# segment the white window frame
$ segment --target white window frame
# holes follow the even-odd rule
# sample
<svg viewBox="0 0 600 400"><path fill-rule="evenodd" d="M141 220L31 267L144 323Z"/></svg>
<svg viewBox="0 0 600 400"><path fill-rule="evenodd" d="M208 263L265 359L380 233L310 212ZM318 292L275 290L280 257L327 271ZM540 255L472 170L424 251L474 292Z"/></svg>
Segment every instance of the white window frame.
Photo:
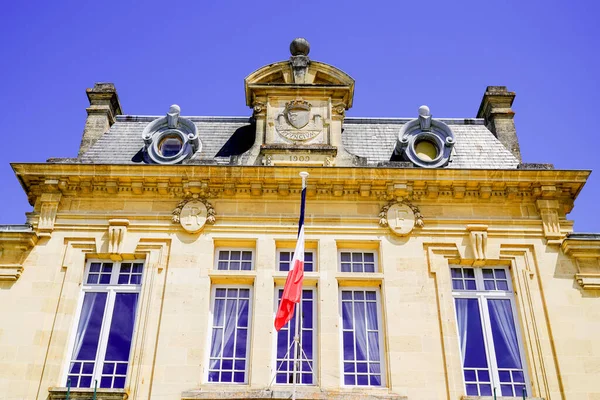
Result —
<svg viewBox="0 0 600 400"><path fill-rule="evenodd" d="M521 361L523 368L524 384L526 388L528 397L532 396L527 364L525 357L525 350L523 344L523 338L518 317L512 281L512 276L508 267L500 266L488 266L475 268L451 264L449 268L472 269L474 273L477 290L459 290L452 288L453 303L456 325L458 330L458 319L454 299L478 299L480 318L484 339L484 346L486 353L491 381L492 392L495 387L498 396L502 396L501 391L499 375L491 327L491 323L489 309L487 299L506 299L510 300L511 307L518 344ZM504 270L507 278L508 290L486 290L484 284L483 269ZM461 361L461 374L463 383L463 387L466 394L466 382L464 376L464 368ZM460 355L460 333L457 331L459 353ZM523 395L517 392L516 397L520 397ZM452 276L450 279L452 286Z"/></svg>
<svg viewBox="0 0 600 400"><path fill-rule="evenodd" d="M251 347L252 337L252 324L254 312L253 307L254 302L253 297L254 293L252 285L220 284L214 284L211 289L211 298L209 312L209 317L207 335L206 358L205 356L206 366L203 378L205 383L211 385L248 385L250 381L249 377L250 371L250 366L252 355ZM212 339L212 334L214 319L214 311L217 289L249 289L248 318L245 371L244 372L245 381L240 383L232 382L210 382L209 379L211 353Z"/></svg>
<svg viewBox="0 0 600 400"><path fill-rule="evenodd" d="M318 338L318 327L317 323L318 319L318 300L317 296L318 294L316 286L304 286L302 290L311 290L313 293L313 317L312 321L313 327L313 333L312 337L313 343L313 358L312 362L313 376L313 384L308 384L296 383L305 386L316 386L317 384L318 358L318 351L319 347L317 342ZM272 358L273 371L276 376L277 370L278 365L277 360L277 346L278 334L275 330L274 334ZM275 287L274 295L275 303L275 308L273 316L274 321L276 314L279 304L279 290L283 290L284 286L282 284ZM275 378L274 384L279 385L289 385L292 383L277 383ZM298 303L295 307L299 307Z"/></svg>
<svg viewBox="0 0 600 400"><path fill-rule="evenodd" d="M289 272L287 271L282 271L280 268L280 257L281 253L290 253L290 257L292 256L295 250L296 249L290 248L278 248L276 252L276 267L278 272ZM313 271L306 271L305 269L305 272L317 272L317 262L316 251L313 249L305 249L304 253L311 253L313 257L312 263L313 267ZM291 263L291 258L290 258L290 265Z"/></svg>
<svg viewBox="0 0 600 400"><path fill-rule="evenodd" d="M255 248L247 248L225 247L216 247L215 250L214 264L213 269L216 271L225 271L242 272L242 273L256 270L255 261ZM226 269L226 270L218 270L219 256L221 251L226 251L230 252L229 257L231 256L231 251L247 252L251 252L251 266L250 270L241 270L241 263L239 270ZM231 260L230 258L227 260L229 268ZM240 263L243 261L240 257ZM239 255L242 257L242 254Z"/></svg>
<svg viewBox="0 0 600 400"><path fill-rule="evenodd" d="M338 249L338 266L337 271L343 273L351 273L370 274L377 273L381 272L379 264L378 253L376 250L356 249ZM346 271L342 271L342 262L341 257L342 253L347 253L348 251L351 255L351 260L352 258L352 253L361 253L363 258L362 265L363 263L363 271L361 272ZM374 272L368 272L364 271L364 253L369 253L373 254L374 258ZM352 261L350 262L352 265Z"/></svg>
<svg viewBox="0 0 600 400"><path fill-rule="evenodd" d="M383 323L383 319L381 295L381 291L379 287L361 286L356 286L352 287L340 287L338 292L339 304L338 313L339 311L339 325L340 341L339 339L340 351L339 363L340 369L340 386L348 388L383 388L387 387L387 370L384 345L385 345L384 337L383 336L385 331ZM349 385L345 384L344 375L344 363L343 334L344 330L343 321L342 294L343 291L364 291L374 291L376 294L379 341L380 356L381 378L381 385L376 386L368 385ZM356 337L355 340L355 353L356 355ZM358 373L354 372L356 376Z"/></svg>
<svg viewBox="0 0 600 400"><path fill-rule="evenodd" d="M145 260L137 260L115 261L103 259L91 259L86 261L80 293L78 300L76 312L76 317L72 325L67 348L68 350L65 364L64 364L61 381L66 383L69 376L72 362L77 362L72 360L78 326L80 321L85 295L90 292L96 293L100 292L107 293L107 297L103 316L93 374L92 375L91 387L94 387L94 381L98 380L98 387L100 387L103 365L105 360L107 344L114 311L115 298L117 293L138 293L138 298L136 314L132 335L129 359L127 361L127 371L125 379L125 388L127 386L131 370L131 361L133 354L133 342L138 328L139 318L139 310L141 299L141 291L142 285L147 269ZM87 281L90 269L92 263L113 263L113 269L111 275L111 280L109 284L88 284ZM118 284L118 280L120 268L122 263L140 263L143 265L141 278L139 284Z"/></svg>

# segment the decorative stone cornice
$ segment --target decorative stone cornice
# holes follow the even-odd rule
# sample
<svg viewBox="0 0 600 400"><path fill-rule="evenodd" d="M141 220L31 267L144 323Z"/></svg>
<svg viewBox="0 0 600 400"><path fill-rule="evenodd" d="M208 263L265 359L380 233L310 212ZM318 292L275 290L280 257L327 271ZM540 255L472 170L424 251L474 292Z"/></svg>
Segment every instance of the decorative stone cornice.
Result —
<svg viewBox="0 0 600 400"><path fill-rule="evenodd" d="M37 244L39 236L33 231L2 231L0 234L0 281L14 281L19 278L23 270L23 264L29 251Z"/></svg>
<svg viewBox="0 0 600 400"><path fill-rule="evenodd" d="M571 238L567 237L562 243L561 247L564 253L570 257L574 258L578 271L574 278L583 289L600 289L600 239L591 237L587 238Z"/></svg>
<svg viewBox="0 0 600 400"><path fill-rule="evenodd" d="M258 166L218 166L212 165L158 166L72 164L13 164L14 169L30 200L34 202L48 190L45 183L49 180L58 182L56 187L63 196L74 197L161 197L166 196L181 198L195 194L203 198L215 198L237 196L278 196L280 192L294 194L301 190L297 175L300 170L308 170L315 179L311 180L313 187L308 196L354 198L358 199L387 201L444 200L448 202L492 202L533 203L537 200L556 200L558 208L550 207L559 214L570 212L574 201L589 175L589 171L527 170L481 170L365 168L361 167L344 168L328 167L291 167L280 169ZM544 210L546 203L537 203Z"/></svg>

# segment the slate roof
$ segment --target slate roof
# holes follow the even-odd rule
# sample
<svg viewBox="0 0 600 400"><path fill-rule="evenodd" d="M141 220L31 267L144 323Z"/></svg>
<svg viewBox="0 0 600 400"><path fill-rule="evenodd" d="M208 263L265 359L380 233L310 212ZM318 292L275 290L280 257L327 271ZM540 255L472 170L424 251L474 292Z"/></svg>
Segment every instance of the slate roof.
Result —
<svg viewBox="0 0 600 400"><path fill-rule="evenodd" d="M456 142L449 164L443 168L484 169L516 169L519 162L495 137L485 126L482 119L439 119L449 125L454 134ZM242 155L253 145L255 128L247 117L187 117L196 124L202 144L202 151L194 155L188 162L228 164L231 155ZM145 126L157 117L151 116L117 116L117 120L106 134L101 137L78 161L84 163L107 164L132 164L144 162L142 132ZM353 154L366 158L369 166L390 160L401 126L412 119L372 118L348 118L344 120L343 141L346 150Z"/></svg>

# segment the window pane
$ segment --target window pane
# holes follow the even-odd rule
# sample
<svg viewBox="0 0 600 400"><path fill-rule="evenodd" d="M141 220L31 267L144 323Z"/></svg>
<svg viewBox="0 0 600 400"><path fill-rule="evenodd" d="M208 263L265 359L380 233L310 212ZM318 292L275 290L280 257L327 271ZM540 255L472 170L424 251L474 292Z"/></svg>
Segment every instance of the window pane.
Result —
<svg viewBox="0 0 600 400"><path fill-rule="evenodd" d="M246 251L234 250L230 251L226 250L219 250L216 270L232 270L236 271L245 270L252 270L252 251Z"/></svg>
<svg viewBox="0 0 600 400"><path fill-rule="evenodd" d="M522 368L517 336L515 328L510 299L488 299L488 305L490 312L490 318L492 333L496 355L497 364L499 368L521 369Z"/></svg>
<svg viewBox="0 0 600 400"><path fill-rule="evenodd" d="M313 369L313 338L314 334L313 325L313 314L315 305L313 291L312 289L303 290L301 304L297 307L302 310L301 325L301 345L304 352L300 366L300 372L297 376L297 383L304 384L313 384L313 375L311 371L311 366ZM287 324L278 332L277 339L277 358L276 362L277 368L276 381L280 383L293 383L294 376L293 371L293 343L295 332L296 315L294 315L288 324ZM281 299L283 289L278 290L278 298Z"/></svg>
<svg viewBox="0 0 600 400"><path fill-rule="evenodd" d="M108 340L105 360L114 361L128 361L130 351L131 343L135 320L138 298L138 293L116 293L113 315Z"/></svg>
<svg viewBox="0 0 600 400"><path fill-rule="evenodd" d="M342 330L342 339L344 366L344 381L346 385L369 385L378 386L382 384L381 373L381 363L380 336L378 320L378 312L379 308L376 299L376 292L371 290L345 290L341 292L343 325Z"/></svg>
<svg viewBox="0 0 600 400"><path fill-rule="evenodd" d="M479 303L477 299L466 299L456 298L455 303L457 317L461 350L464 367L484 368L488 367L484 343L482 327L480 317Z"/></svg>
<svg viewBox="0 0 600 400"><path fill-rule="evenodd" d="M77 330L73 352L72 360L89 361L87 362L72 362L69 369L70 374L69 378L73 387L89 387L95 364L107 298L107 293L85 292Z"/></svg>
<svg viewBox="0 0 600 400"><path fill-rule="evenodd" d="M246 379L245 369L247 352L249 309L249 289L216 289L213 307L213 327L212 331L208 381L213 382L224 382L245 383Z"/></svg>
<svg viewBox="0 0 600 400"><path fill-rule="evenodd" d="M106 293L87 292L85 295L77 331L73 356L73 360L95 360L98 346L98 342L102 324L107 297Z"/></svg>
<svg viewBox="0 0 600 400"><path fill-rule="evenodd" d="M112 386L100 386L104 387L123 388L128 363L135 320L138 298L138 293L116 293L115 302L112 320L108 340L105 358L105 366L108 364L111 370L117 370L116 374L103 372L101 383L110 381L103 379L109 377L114 378ZM107 361L123 361L121 362L109 362Z"/></svg>

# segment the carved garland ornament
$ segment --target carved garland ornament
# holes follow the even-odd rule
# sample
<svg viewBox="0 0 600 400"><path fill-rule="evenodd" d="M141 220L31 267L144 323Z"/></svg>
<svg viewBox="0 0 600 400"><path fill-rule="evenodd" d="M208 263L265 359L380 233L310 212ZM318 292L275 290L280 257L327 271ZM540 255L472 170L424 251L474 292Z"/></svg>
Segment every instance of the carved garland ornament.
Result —
<svg viewBox="0 0 600 400"><path fill-rule="evenodd" d="M172 223L180 223L183 229L191 233L196 233L202 230L205 224L214 224L216 220L215 216L216 214L212 205L205 199L200 199L196 197L193 197L183 200L179 203L172 213Z"/></svg>
<svg viewBox="0 0 600 400"><path fill-rule="evenodd" d="M383 206L379 215L379 225L383 227L388 227L396 234L403 236L407 235L412 231L414 227L422 228L424 225L423 217L418 207L407 201L402 201L400 202L391 202Z"/></svg>

